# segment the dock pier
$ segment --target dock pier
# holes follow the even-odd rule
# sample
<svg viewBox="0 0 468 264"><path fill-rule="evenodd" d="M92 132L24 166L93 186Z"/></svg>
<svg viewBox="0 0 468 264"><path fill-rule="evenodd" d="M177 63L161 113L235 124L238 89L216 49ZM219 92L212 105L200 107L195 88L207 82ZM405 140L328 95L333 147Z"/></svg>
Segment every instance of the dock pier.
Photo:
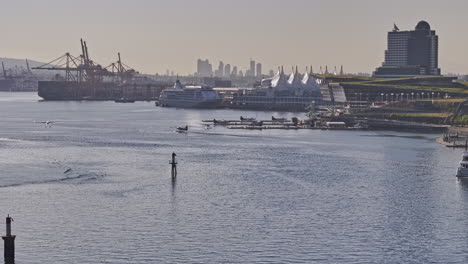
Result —
<svg viewBox="0 0 468 264"><path fill-rule="evenodd" d="M206 120L202 120L202 123L217 126L223 126L229 129L261 130L270 129L284 129L282 130L293 129L338 130L383 130L433 132L445 132L449 129L450 125L442 125L393 120L370 118L362 118L338 116L336 117L323 117L318 119L308 120L301 120L295 117L288 120L287 119L259 120L252 119L230 120L218 119Z"/></svg>

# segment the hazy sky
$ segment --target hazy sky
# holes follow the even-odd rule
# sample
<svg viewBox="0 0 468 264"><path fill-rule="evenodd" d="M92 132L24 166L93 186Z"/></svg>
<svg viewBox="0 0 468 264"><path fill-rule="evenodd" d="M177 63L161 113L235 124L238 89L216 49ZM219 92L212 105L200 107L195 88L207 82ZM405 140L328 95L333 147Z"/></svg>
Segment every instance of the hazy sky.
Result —
<svg viewBox="0 0 468 264"><path fill-rule="evenodd" d="M328 65L330 69L343 64L346 72L371 72L382 63L386 44L386 35L395 22L402 30L413 29L418 21L426 19L439 36L439 64L444 72L468 73L468 0L270 0L53 0L0 0L0 57L27 58L42 61L49 61L68 51L76 55L80 54L79 38L85 38L88 43L90 56L96 61L105 66L116 60L116 52L121 51L124 62L142 72L149 73L164 72L168 69L180 74L193 73L196 69L196 58L208 58L216 68L220 60L246 69L250 57L263 63L264 72L283 64L288 71L293 64L302 68L311 64L317 71L320 65Z"/></svg>

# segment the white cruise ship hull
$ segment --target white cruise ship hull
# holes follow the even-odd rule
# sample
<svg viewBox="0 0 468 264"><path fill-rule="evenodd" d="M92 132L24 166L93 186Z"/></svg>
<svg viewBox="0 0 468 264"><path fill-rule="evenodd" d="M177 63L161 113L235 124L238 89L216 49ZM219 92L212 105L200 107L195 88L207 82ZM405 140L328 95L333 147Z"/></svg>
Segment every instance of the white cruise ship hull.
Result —
<svg viewBox="0 0 468 264"><path fill-rule="evenodd" d="M216 108L220 106L222 100L217 92L212 89L208 87L196 86L183 87L177 79L173 89L167 89L162 91L159 97L159 105L162 106L172 107L187 108Z"/></svg>
<svg viewBox="0 0 468 264"><path fill-rule="evenodd" d="M198 100L168 99L161 99L160 97L159 104L161 106L169 107L190 108L215 108L220 107L221 103L221 99L214 99Z"/></svg>

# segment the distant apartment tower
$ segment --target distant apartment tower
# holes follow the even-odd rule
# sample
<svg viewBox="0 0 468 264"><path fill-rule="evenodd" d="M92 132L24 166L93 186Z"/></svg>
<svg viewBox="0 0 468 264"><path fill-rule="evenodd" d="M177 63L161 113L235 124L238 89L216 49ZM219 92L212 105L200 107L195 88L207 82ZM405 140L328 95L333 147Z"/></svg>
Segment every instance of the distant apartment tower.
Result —
<svg viewBox="0 0 468 264"><path fill-rule="evenodd" d="M229 77L231 76L231 66L230 64L226 64L224 68L224 76L228 78Z"/></svg>
<svg viewBox="0 0 468 264"><path fill-rule="evenodd" d="M262 65L261 63L257 63L256 66L256 76L258 77L262 77Z"/></svg>
<svg viewBox="0 0 468 264"><path fill-rule="evenodd" d="M209 77L213 75L212 66L209 62L208 59L204 60L198 59L197 62L197 75L201 77Z"/></svg>
<svg viewBox="0 0 468 264"><path fill-rule="evenodd" d="M387 49L385 52L385 60L382 65L374 71L374 76L389 77L407 76L428 75L440 75L441 71L438 67L438 37L435 32L426 21L420 21L413 31L400 31L398 27L394 24L394 29L390 32L388 32Z"/></svg>

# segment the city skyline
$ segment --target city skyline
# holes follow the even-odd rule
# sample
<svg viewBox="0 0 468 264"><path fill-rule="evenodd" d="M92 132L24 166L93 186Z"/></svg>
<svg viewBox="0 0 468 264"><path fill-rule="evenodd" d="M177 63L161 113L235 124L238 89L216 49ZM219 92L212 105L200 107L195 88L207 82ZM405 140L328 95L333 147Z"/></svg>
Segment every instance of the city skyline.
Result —
<svg viewBox="0 0 468 264"><path fill-rule="evenodd" d="M440 36L439 63L442 73L468 73L468 61L464 54L468 39L460 25L468 24L468 19L464 13L468 8L467 1L456 0L445 3L434 1L410 1L396 0L383 11L381 1L359 0L351 3L344 1L308 1L296 0L286 3L282 1L241 1L225 2L209 0L193 1L137 1L130 3L118 0L93 2L85 0L72 5L70 1L49 0L47 5L34 1L3 2L0 13L5 21L15 22L0 29L3 39L0 57L25 58L47 62L67 52L79 55L79 38L87 39L92 59L104 65L116 60L116 52L121 52L122 58L127 64L144 73L164 73L168 70L180 75L193 74L196 70L195 61L199 58L208 59L216 64L221 60L245 72L249 57L261 62L264 73L283 65L287 68L297 65L302 69L311 64L315 67L327 65L331 67L344 65L347 72L363 72L370 73L384 61L385 40L387 32L392 29L394 23L401 28L412 28L420 20L428 21ZM266 6L270 12L262 12Z"/></svg>
<svg viewBox="0 0 468 264"><path fill-rule="evenodd" d="M196 70L193 74L194 76L203 77L217 77L221 78L239 77L245 77L241 74L244 68L246 77L263 77L265 76L262 70L262 63L254 60L253 61L251 57L248 65L244 67L238 67L237 65L233 65L232 71L230 63L226 63L220 59L217 67L213 67L213 65L209 59L205 59L197 58ZM270 76L272 76L271 71L270 69ZM241 70L239 73L237 69ZM165 71L168 72L168 70Z"/></svg>
<svg viewBox="0 0 468 264"><path fill-rule="evenodd" d="M232 69L230 63L226 63L220 59L218 62L218 66L214 67L210 60L198 58L195 73L189 73L188 76L205 77L215 77L228 79L234 77L244 77L243 71L245 73L245 77L272 77L283 69L284 73L293 73L297 70L295 69L306 70L303 72L323 74L359 74L357 73L352 73L344 71L343 65L319 65L315 67L312 65L307 65L303 67L299 67L298 65L281 65L275 68L264 71L263 64L250 58L249 64L243 67L239 67L236 65L232 65ZM166 75L175 75L173 74L169 74L170 70L166 69ZM362 75L365 74L370 76L370 73L358 73ZM331 70L328 70L328 66L330 66ZM240 69L240 73L239 75L238 69ZM253 70L255 74L251 74Z"/></svg>

